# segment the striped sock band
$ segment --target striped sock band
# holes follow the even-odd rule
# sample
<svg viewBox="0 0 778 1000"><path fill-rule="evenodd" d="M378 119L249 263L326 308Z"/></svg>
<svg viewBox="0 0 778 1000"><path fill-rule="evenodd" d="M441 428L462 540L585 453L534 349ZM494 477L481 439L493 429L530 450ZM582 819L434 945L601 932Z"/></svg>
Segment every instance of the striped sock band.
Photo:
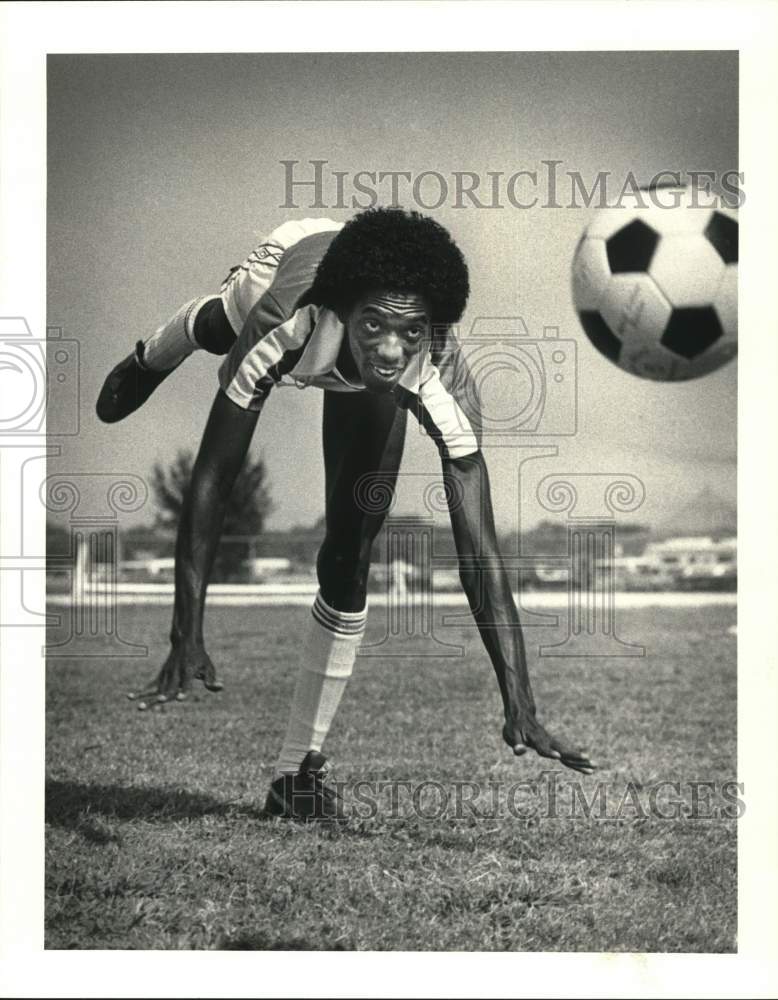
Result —
<svg viewBox="0 0 778 1000"><path fill-rule="evenodd" d="M309 620L308 629L301 634L299 645L300 663L286 733L276 766L276 775L295 773L309 750L321 750L352 671L365 628L367 609L359 612L341 612L331 608L318 593L312 609L314 620Z"/></svg>
<svg viewBox="0 0 778 1000"><path fill-rule="evenodd" d="M191 300L183 306L165 323L144 341L140 355L143 367L155 371L167 371L173 369L185 358L200 347L194 337L194 325L199 309L214 296L207 296Z"/></svg>
<svg viewBox="0 0 778 1000"><path fill-rule="evenodd" d="M313 618L324 628L338 635L349 636L355 636L361 634L365 628L367 617L367 608L357 612L342 612L332 608L326 603L318 591L312 610Z"/></svg>

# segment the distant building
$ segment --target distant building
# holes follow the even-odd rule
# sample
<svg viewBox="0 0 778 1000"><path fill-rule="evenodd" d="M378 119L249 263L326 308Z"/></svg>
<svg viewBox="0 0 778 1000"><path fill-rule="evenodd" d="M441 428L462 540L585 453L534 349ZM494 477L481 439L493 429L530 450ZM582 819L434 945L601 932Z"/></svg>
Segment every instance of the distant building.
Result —
<svg viewBox="0 0 778 1000"><path fill-rule="evenodd" d="M558 588L567 587L570 575L570 571L568 567L536 565L533 569L532 574L534 578L533 582L541 587L554 588Z"/></svg>
<svg viewBox="0 0 778 1000"><path fill-rule="evenodd" d="M172 582L174 578L175 561L174 557L146 558L141 557L130 560L122 560L120 566L123 577L128 580L138 582L145 580L152 582Z"/></svg>
<svg viewBox="0 0 778 1000"><path fill-rule="evenodd" d="M251 579L258 582L282 575L288 574L291 571L292 565L290 558L276 557L258 557L244 561L244 565Z"/></svg>
<svg viewBox="0 0 778 1000"><path fill-rule="evenodd" d="M616 550L609 566L596 565L598 586L610 580L616 590L737 589L736 509L706 488L663 521L654 532L639 523L616 523ZM459 571L452 562L456 550L451 529L446 522L431 524L430 518L396 514L387 519L374 543L370 587L372 591L432 589L436 591L459 591ZM224 536L219 550L235 545L236 565L241 568L229 578L249 583L307 581L315 574L316 557L327 527L323 518L312 526L299 526L283 531L263 531L259 536ZM520 536L513 531L501 536L501 549L506 556L521 555L535 562L521 571L521 587L563 589L570 585L569 526L564 519L543 521ZM162 526L131 528L120 537L120 580L170 583L174 578L175 533Z"/></svg>
<svg viewBox="0 0 778 1000"><path fill-rule="evenodd" d="M647 548L644 558L672 574L676 585L686 589L734 589L737 581L737 541L735 537L716 538L712 537L679 537L651 544Z"/></svg>

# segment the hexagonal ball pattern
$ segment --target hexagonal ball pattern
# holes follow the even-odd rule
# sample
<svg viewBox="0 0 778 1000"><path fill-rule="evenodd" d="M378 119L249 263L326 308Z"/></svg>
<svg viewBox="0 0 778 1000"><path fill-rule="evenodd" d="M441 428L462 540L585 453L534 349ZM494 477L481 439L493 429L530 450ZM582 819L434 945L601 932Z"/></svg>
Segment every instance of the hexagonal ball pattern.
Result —
<svg viewBox="0 0 778 1000"><path fill-rule="evenodd" d="M708 203L712 198L700 191L695 198L688 188L661 187L650 191L641 189L639 198L628 193L618 199L618 203L606 208L597 209L587 229L587 235L607 239L634 220L640 220L661 235L701 234L710 220L712 210ZM734 210L721 208L722 213L733 214Z"/></svg>
<svg viewBox="0 0 778 1000"><path fill-rule="evenodd" d="M671 314L671 307L648 274L613 275L601 301L599 311L611 330L625 346L630 344L656 348Z"/></svg>
<svg viewBox="0 0 778 1000"><path fill-rule="evenodd" d="M737 355L737 342L725 342L723 340L716 343L703 354L688 363L689 371L687 378L696 378L710 373L722 367Z"/></svg>
<svg viewBox="0 0 778 1000"><path fill-rule="evenodd" d="M648 271L660 238L657 232L640 219L634 219L606 241L606 252L612 274L637 273Z"/></svg>
<svg viewBox="0 0 778 1000"><path fill-rule="evenodd" d="M644 343L634 343L627 347L623 347L619 362L620 367L631 374L656 381L684 381L694 377L691 363L666 350L658 342L651 345Z"/></svg>
<svg viewBox="0 0 778 1000"><path fill-rule="evenodd" d="M645 214L645 209L635 207L627 201L620 207L612 207L597 209L586 230L586 235L595 238L607 239L629 223Z"/></svg>
<svg viewBox="0 0 778 1000"><path fill-rule="evenodd" d="M661 339L662 346L688 360L693 360L703 354L724 335L724 331L716 311L712 306L674 309Z"/></svg>
<svg viewBox="0 0 778 1000"><path fill-rule="evenodd" d="M611 361L618 364L622 345L621 340L614 334L598 311L594 310L581 310L579 314L579 318L588 338L596 349Z"/></svg>
<svg viewBox="0 0 778 1000"><path fill-rule="evenodd" d="M717 252L725 264L738 263L738 222L718 211L714 211L704 231L705 236Z"/></svg>
<svg viewBox="0 0 778 1000"><path fill-rule="evenodd" d="M738 265L729 265L725 269L723 278L719 285L713 305L719 317L726 338L736 340L738 331Z"/></svg>
<svg viewBox="0 0 778 1000"><path fill-rule="evenodd" d="M701 235L663 237L651 263L650 273L665 296L673 306L704 307L712 304L723 275L724 265L718 253L707 239Z"/></svg>
<svg viewBox="0 0 778 1000"><path fill-rule="evenodd" d="M738 209L735 207L731 207L721 200L715 209L717 211L734 220L734 221L738 221Z"/></svg>
<svg viewBox="0 0 778 1000"><path fill-rule="evenodd" d="M595 310L598 303L610 279L610 272L603 239L585 236L579 243L573 260L572 271L572 290L575 307L579 310Z"/></svg>
<svg viewBox="0 0 778 1000"><path fill-rule="evenodd" d="M688 189L665 188L652 191L651 204L642 219L662 236L669 235L692 235L702 233L709 222L712 210L707 204L711 199L702 192L698 192L696 199Z"/></svg>

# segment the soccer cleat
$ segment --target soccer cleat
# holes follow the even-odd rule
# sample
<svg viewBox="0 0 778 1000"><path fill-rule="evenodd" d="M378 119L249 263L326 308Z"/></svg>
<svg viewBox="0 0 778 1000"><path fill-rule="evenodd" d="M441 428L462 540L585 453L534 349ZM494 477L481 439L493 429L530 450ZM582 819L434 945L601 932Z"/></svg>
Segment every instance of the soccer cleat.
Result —
<svg viewBox="0 0 778 1000"><path fill-rule="evenodd" d="M155 390L177 366L164 371L154 371L144 367L141 362L143 342L139 340L135 350L112 370L106 379L99 395L96 406L96 413L100 420L106 423L112 423L120 421L142 406Z"/></svg>
<svg viewBox="0 0 778 1000"><path fill-rule="evenodd" d="M267 817L281 817L305 821L341 820L345 818L342 801L332 784L327 783L329 768L326 758L320 752L311 750L306 755L297 773L283 775L275 779L270 786L262 814Z"/></svg>

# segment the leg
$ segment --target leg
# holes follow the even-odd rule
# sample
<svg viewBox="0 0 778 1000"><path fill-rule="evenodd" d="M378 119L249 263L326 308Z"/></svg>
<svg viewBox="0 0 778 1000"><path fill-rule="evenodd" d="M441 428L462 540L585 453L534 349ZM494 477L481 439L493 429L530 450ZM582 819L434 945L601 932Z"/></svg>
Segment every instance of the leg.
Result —
<svg viewBox="0 0 778 1000"><path fill-rule="evenodd" d="M194 299L185 305L166 323L144 341L139 341L135 350L112 370L105 382L98 399L96 408L98 417L104 422L111 423L122 419L138 409L167 377L189 355L200 348L217 355L226 354L237 337L228 320L220 297Z"/></svg>
<svg viewBox="0 0 778 1000"><path fill-rule="evenodd" d="M251 311L273 282L283 253L303 237L316 233L341 228L335 223L326 219L288 222L277 228L253 250L242 264L232 268L222 284L219 295L195 299L185 305L166 323L144 341L138 343L134 352L112 370L105 382L96 405L97 416L106 423L119 421L138 409L162 382L188 355L200 347L214 354L227 354Z"/></svg>
<svg viewBox="0 0 778 1000"><path fill-rule="evenodd" d="M326 486L326 536L316 561L320 590L313 608L313 615L301 646L301 662L287 732L276 770L279 775L296 772L309 750L320 751L353 668L366 622L366 595L371 549L385 514L363 511L355 497L355 485L365 473L378 472L393 491L399 468L405 436L406 410L397 408L393 397L325 392L323 430Z"/></svg>
<svg viewBox="0 0 778 1000"><path fill-rule="evenodd" d="M327 392L325 396L323 431L326 495L326 535L317 560L317 571L322 596L326 603L341 612L354 612L364 610L372 545L383 523L385 514L365 511L356 500L355 488L361 477L370 473L381 473L381 484L394 489L404 446L406 410L397 408L394 397Z"/></svg>

